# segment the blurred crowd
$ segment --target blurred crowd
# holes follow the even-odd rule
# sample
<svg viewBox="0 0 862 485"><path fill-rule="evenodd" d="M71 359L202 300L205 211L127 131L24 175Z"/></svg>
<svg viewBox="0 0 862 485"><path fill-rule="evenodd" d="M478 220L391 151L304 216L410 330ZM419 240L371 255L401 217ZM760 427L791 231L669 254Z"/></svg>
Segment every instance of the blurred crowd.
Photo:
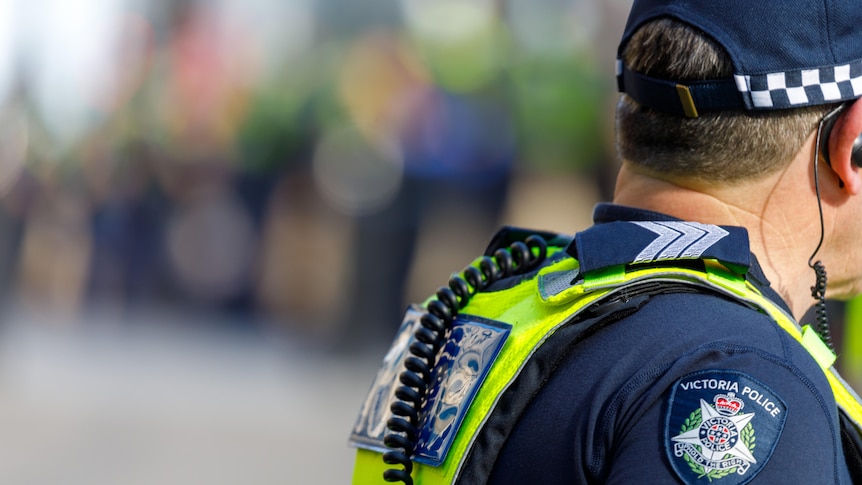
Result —
<svg viewBox="0 0 862 485"><path fill-rule="evenodd" d="M592 199L608 197L612 175L611 120L614 50L628 0L367 0L359 3L328 0L178 0L0 1L0 294L6 308L67 314L101 312L122 321L149 310L187 313L191 319L229 325L279 326L335 344L383 338L395 328L406 303L442 284L439 279L470 259L450 260L434 274L419 274L422 240L433 236L438 248L464 249L463 259L478 253L511 206L530 201L513 200L514 186L539 174L549 180L572 173L597 189ZM549 193L537 211L557 210Z"/></svg>
<svg viewBox="0 0 862 485"><path fill-rule="evenodd" d="M512 224L571 233L584 227L594 201L610 199L615 170L612 146L615 48L631 0L285 0L87 0L0 0L0 302L4 311L70 316L69 322L94 313L120 323L169 313L175 319L234 327L286 330L339 349L386 345L407 303L420 301L480 252L499 224ZM862 351L848 346L844 356L856 381ZM838 341L844 334L844 306L832 303ZM847 343L854 346L856 329L847 327Z"/></svg>

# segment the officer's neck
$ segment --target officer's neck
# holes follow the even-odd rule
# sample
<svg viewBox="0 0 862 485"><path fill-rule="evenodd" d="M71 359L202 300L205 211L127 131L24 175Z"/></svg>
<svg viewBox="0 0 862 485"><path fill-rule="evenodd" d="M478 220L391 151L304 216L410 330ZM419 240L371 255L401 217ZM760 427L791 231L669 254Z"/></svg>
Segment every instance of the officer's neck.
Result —
<svg viewBox="0 0 862 485"><path fill-rule="evenodd" d="M800 318L811 305L810 287L814 276L806 263L819 237L819 225L810 222L818 220L816 200L812 203L802 200L807 194L791 190L793 181L806 173L796 173L795 163L784 171L755 180L732 185L710 184L687 180L672 180L634 171L628 164L624 164L618 177L614 203L661 212L681 219L709 224L745 227L749 234L751 250L756 255L773 287L787 302L796 317Z"/></svg>

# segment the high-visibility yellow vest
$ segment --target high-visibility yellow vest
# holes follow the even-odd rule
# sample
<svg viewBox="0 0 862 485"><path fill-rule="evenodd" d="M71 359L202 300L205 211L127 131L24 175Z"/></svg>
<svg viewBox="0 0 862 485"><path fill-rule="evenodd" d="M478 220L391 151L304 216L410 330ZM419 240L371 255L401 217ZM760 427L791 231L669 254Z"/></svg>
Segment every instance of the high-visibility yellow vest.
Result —
<svg viewBox="0 0 862 485"><path fill-rule="evenodd" d="M461 477L465 461L482 428L504 391L512 384L536 350L559 330L573 322L591 305L612 299L614 295L647 282L660 282L689 285L720 293L736 299L769 316L807 350L823 369L839 407L858 429L862 429L862 407L858 397L833 368L835 356L813 329L807 326L801 328L791 316L767 298L751 283L716 260L703 260L703 270L686 267L625 265L607 268L582 275L578 275L578 261L565 257L548 263L533 277L505 290L475 294L459 315L499 323L510 330L504 342L477 387L477 391L464 414L447 451L438 465L415 463L412 473L414 483L424 485L457 483ZM382 473L393 466L384 463L381 456L381 445L373 446L353 440L358 447L352 483L360 485L383 483ZM391 399L390 395L378 395L380 401ZM383 425L379 416L374 424L379 428ZM580 277L576 284L571 284L576 275Z"/></svg>

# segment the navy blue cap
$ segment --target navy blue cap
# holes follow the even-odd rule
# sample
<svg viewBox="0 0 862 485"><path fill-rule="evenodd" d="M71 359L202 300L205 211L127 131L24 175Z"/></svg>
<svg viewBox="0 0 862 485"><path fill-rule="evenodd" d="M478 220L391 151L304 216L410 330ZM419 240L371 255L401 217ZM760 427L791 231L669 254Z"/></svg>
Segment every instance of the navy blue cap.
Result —
<svg viewBox="0 0 862 485"><path fill-rule="evenodd" d="M732 110L774 110L841 102L862 96L862 0L635 0L619 48L619 58L632 35L644 22L663 17L671 17L705 32L728 52L734 67L734 76L730 78L694 82L652 78L629 70L618 58L617 75L619 90L628 94L639 103L657 110L692 117L706 112Z"/></svg>

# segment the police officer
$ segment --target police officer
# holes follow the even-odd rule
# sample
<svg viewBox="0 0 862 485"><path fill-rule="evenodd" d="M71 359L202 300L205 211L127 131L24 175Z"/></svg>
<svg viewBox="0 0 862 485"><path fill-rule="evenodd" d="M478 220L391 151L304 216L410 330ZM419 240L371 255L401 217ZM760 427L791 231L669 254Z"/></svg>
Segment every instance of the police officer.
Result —
<svg viewBox="0 0 862 485"><path fill-rule="evenodd" d="M747 483L862 483L859 437L862 410L857 397L835 371L824 301L827 281L831 297L846 299L862 292L862 160L854 151L862 127L862 33L862 3L853 0L635 0L620 44L618 66L617 144L622 163L613 203L596 206L594 226L571 237L506 228L493 239L486 253L423 304L412 307L362 409L351 439L358 447L354 483L381 483L384 479L415 483L672 483L729 485ZM814 302L818 309L818 322L797 322Z"/></svg>

